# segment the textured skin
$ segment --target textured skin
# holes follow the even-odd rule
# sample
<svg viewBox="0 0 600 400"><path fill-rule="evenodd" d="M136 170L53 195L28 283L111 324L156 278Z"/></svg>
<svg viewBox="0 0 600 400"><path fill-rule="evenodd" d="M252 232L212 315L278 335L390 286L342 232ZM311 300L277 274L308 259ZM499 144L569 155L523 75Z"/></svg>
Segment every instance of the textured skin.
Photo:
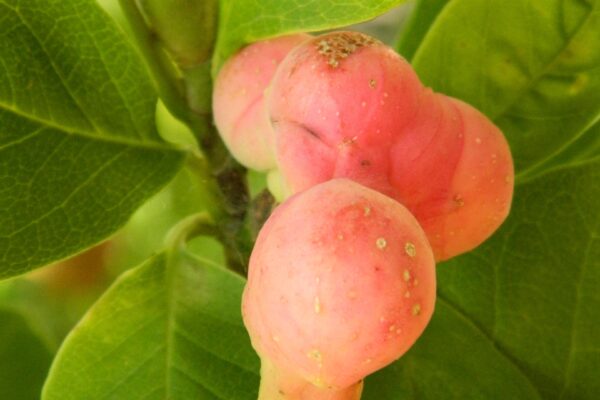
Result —
<svg viewBox="0 0 600 400"><path fill-rule="evenodd" d="M509 212L513 186L513 163L508 145L500 130L483 115L469 105L433 92L423 86L409 64L388 47L362 34L353 32L337 32L313 38L296 47L281 64L273 78L267 102L268 113L275 131L277 160L284 183L289 193L295 193L333 178L346 177L395 198L406 206L422 225L432 245L437 260L443 260L470 250L480 244L498 228Z"/></svg>
<svg viewBox="0 0 600 400"><path fill-rule="evenodd" d="M426 237L416 220L402 205L390 198L347 179L333 179L292 197L276 209L259 234L250 262L248 282L243 295L243 317L255 348L263 361L263 375L266 365L272 365L278 376L279 390L296 390L313 393L308 398L354 398L362 378L397 359L409 349L425 328L433 312L435 299L435 261ZM271 376L262 378L271 388L262 388L260 393L274 393L277 386ZM331 393L346 389L350 394L346 397L336 397ZM309 386L299 390L300 381ZM317 396L319 390L328 395ZM290 399L303 397L280 397Z"/></svg>
<svg viewBox="0 0 600 400"><path fill-rule="evenodd" d="M229 150L240 163L252 169L263 171L274 168L276 164L273 150L274 146L271 127L266 112L264 100L264 92L275 73L277 67L292 48L311 37L305 34L296 34L255 43L244 48L234 56L224 65L216 78L213 93L213 110L216 126Z"/></svg>

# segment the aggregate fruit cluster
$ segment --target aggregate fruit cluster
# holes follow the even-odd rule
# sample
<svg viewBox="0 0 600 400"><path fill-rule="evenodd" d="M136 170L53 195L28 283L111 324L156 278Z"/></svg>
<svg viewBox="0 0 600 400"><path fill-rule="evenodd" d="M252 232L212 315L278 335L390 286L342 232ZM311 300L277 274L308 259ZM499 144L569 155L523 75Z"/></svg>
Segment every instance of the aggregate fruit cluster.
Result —
<svg viewBox="0 0 600 400"><path fill-rule="evenodd" d="M512 199L514 171L510 149L501 131L479 111L464 102L432 91L422 84L408 62L378 40L361 33L341 31L315 37L299 33L249 45L232 57L223 67L216 79L213 100L215 123L231 153L246 167L269 173L269 187L282 202L260 231L251 257L242 308L245 323L262 363L259 400L287 399L360 399L363 378L397 359L409 349L424 330L433 313L436 293L435 264L473 249L487 239L507 217Z"/></svg>

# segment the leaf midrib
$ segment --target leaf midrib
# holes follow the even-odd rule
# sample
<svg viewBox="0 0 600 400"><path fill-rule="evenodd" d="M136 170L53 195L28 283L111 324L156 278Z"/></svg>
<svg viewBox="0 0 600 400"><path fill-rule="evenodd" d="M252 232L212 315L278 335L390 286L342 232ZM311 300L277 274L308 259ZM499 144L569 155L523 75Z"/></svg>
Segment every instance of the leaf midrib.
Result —
<svg viewBox="0 0 600 400"><path fill-rule="evenodd" d="M87 114L77 98L72 92L64 77L55 64L53 59L48 52L43 42L38 36L36 32L28 23L21 13L19 9L13 7L4 1L0 1L0 5L1 3L14 12L36 41L39 47L44 53L52 69L58 78L58 80L77 108L80 113L91 127L98 133L102 133L108 136L113 136L96 125L93 119ZM119 86L114 81L112 74L107 70L104 62L99 63L106 72L110 79L111 83L122 100L125 107L128 110L127 115L136 133L141 141L145 141L144 132L139 130L135 123L134 117L128 103L124 97ZM92 41L100 59L102 59L102 54L97 46L96 40L94 35L90 34L88 36Z"/></svg>
<svg viewBox="0 0 600 400"><path fill-rule="evenodd" d="M0 101L0 109L3 109L18 116L30 120L36 124L50 128L68 135L76 136L90 140L121 145L143 149L146 149L179 152L184 152L184 150L176 148L165 142L156 142L146 141L140 142L124 138L125 137L110 135L96 135L92 132L88 132L58 125L56 122L40 118L34 115L26 113L11 105ZM3 148L8 146L3 144ZM37 131L38 134L43 132Z"/></svg>
<svg viewBox="0 0 600 400"><path fill-rule="evenodd" d="M233 363L214 352L197 342L192 340L182 328L176 329L175 311L176 305L175 291L175 286L177 271L185 261L185 255L181 254L182 250L177 248L167 250L164 260L165 273L166 297L166 307L165 330L166 337L165 360L165 386L164 390L165 398L170 398L171 388L172 384L171 379L172 370L180 370L173 361L173 352L175 337L178 332L182 337L198 347L202 351L215 357L230 365L247 372L256 373L249 370L244 366ZM214 389L196 381L201 386L219 398Z"/></svg>

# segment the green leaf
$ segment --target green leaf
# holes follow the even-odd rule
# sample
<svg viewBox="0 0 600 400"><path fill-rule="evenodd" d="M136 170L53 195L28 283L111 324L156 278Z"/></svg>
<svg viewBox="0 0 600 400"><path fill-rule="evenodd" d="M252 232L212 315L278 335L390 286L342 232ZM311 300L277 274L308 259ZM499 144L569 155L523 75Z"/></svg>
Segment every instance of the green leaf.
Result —
<svg viewBox="0 0 600 400"><path fill-rule="evenodd" d="M404 0L331 0L327 1L317 0L222 0L217 45L213 59L213 73L216 73L224 61L242 45L267 38L290 33L316 31L336 28L353 24L371 19L406 1Z"/></svg>
<svg viewBox="0 0 600 400"><path fill-rule="evenodd" d="M65 257L99 242L125 223L135 209L172 178L181 165L182 153L166 145L158 135L154 125L155 93L142 62L121 32L93 0L64 1L60 0L0 0L0 278L17 274Z"/></svg>
<svg viewBox="0 0 600 400"><path fill-rule="evenodd" d="M0 307L0 398L5 399L32 400L39 399L39 394L52 359L51 353L44 343L31 328L25 318L19 313L10 309Z"/></svg>
<svg viewBox="0 0 600 400"><path fill-rule="evenodd" d="M405 393L405 398L444 399L484 398L489 399L537 398L552 399L597 399L600 392L597 372L600 368L600 331L596 328L600 317L600 230L600 208L596 205L600 194L600 161L573 168L559 169L531 182L517 187L512 213L499 232L490 240L475 251L438 266L439 297L434 317L426 332L409 353L393 365L367 381L366 387L371 399L392 398L390 394Z"/></svg>
<svg viewBox="0 0 600 400"><path fill-rule="evenodd" d="M540 399L535 388L510 358L497 349L494 343L475 326L471 320L443 299L438 298L434 317L416 346L397 362L366 379L363 400L396 399L515 399Z"/></svg>
<svg viewBox="0 0 600 400"><path fill-rule="evenodd" d="M412 59L416 51L435 20L443 8L447 5L450 0L416 0L414 7L402 31L395 46L396 50L404 57L408 60Z"/></svg>
<svg viewBox="0 0 600 400"><path fill-rule="evenodd" d="M43 400L87 399L240 399L255 400L257 395L259 362L251 347L241 319L240 300L244 280L228 271L183 252L179 253L162 253L123 275L105 294L67 338L54 363L44 389Z"/></svg>
<svg viewBox="0 0 600 400"><path fill-rule="evenodd" d="M438 17L414 57L414 66L424 82L439 91L463 99L479 108L500 126L509 140L514 154L517 171L520 174L553 156L577 139L596 119L600 113L600 0L523 0L507 6L504 0L456 0L449 3Z"/></svg>
<svg viewBox="0 0 600 400"><path fill-rule="evenodd" d="M521 176L521 180L528 180L536 177L540 174L552 168L558 168L564 166L574 166L596 159L600 157L600 140L597 139L600 137L600 120L588 129L572 143L556 156L542 163L531 169Z"/></svg>

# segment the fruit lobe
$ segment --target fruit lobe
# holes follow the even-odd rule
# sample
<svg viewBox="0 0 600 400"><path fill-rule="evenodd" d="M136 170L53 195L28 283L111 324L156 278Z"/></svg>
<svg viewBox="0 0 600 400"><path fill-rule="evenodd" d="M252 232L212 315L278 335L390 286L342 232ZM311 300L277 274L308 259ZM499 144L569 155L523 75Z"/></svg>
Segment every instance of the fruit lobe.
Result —
<svg viewBox="0 0 600 400"><path fill-rule="evenodd" d="M263 376L264 385L281 389L316 392L310 398L328 398L339 391L357 394L363 377L394 361L409 349L425 328L433 312L435 299L435 261L425 235L416 220L402 205L390 198L347 179L333 179L292 197L276 209L259 234L250 262L248 282L243 295L243 317L255 348L263 361L263 370L274 371L279 378Z"/></svg>
<svg viewBox="0 0 600 400"><path fill-rule="evenodd" d="M213 93L213 108L215 123L225 143L230 151L240 163L255 170L264 171L275 167L274 148L271 126L266 111L264 100L264 91L268 86L278 66L290 50L311 36L304 34L296 34L254 43L244 48L226 62L216 78Z"/></svg>
<svg viewBox="0 0 600 400"><path fill-rule="evenodd" d="M483 115L467 104L431 91L423 86L408 63L385 45L360 33L350 32L337 32L313 38L296 47L281 64L271 83L267 109L274 128L277 163L289 195L334 178L349 178L398 200L412 212L423 227L432 245L437 260L443 260L475 248L495 231L509 212L512 195L513 165L508 145L500 130Z"/></svg>

